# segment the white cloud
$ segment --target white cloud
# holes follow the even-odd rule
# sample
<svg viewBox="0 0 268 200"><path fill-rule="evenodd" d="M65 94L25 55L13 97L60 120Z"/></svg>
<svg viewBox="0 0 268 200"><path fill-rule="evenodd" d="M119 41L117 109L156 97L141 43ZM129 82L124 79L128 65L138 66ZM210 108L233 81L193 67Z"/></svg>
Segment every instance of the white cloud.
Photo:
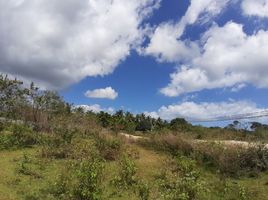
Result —
<svg viewBox="0 0 268 200"><path fill-rule="evenodd" d="M118 97L118 93L111 87L105 87L107 88L103 88L92 90L88 90L85 94L86 97L91 98L105 98L114 100L115 99Z"/></svg>
<svg viewBox="0 0 268 200"><path fill-rule="evenodd" d="M75 108L79 108L79 107L83 109L85 112L90 111L95 112L93 113L98 113L102 111L112 114L114 111L115 110L111 107L107 108L103 108L98 104L94 104L92 105L76 105Z"/></svg>
<svg viewBox="0 0 268 200"><path fill-rule="evenodd" d="M184 93L195 92L205 89L224 88L229 88L233 91L238 91L248 84L252 84L259 88L268 88L268 79L266 78L268 74L268 45L268 32L263 30L256 32L252 35L247 35L243 30L243 25L230 22L221 27L215 24L197 41L182 40L180 39L185 30L186 26L197 23L205 23L209 21L213 21L213 17L221 13L231 3L240 3L244 14L264 17L268 12L267 10L268 6L267 0L245 0L241 1L233 0L192 0L185 15L176 23L168 22L159 25L151 36L150 44L144 49L143 54L153 56L160 62L171 62L179 66L170 76L171 81L168 85L160 90L164 95L172 97L180 95Z"/></svg>
<svg viewBox="0 0 268 200"><path fill-rule="evenodd" d="M155 119L159 118L159 116L157 112L149 112L145 111L144 114L146 116L147 116L151 117Z"/></svg>
<svg viewBox="0 0 268 200"><path fill-rule="evenodd" d="M263 17L268 17L268 0L243 0L243 1L241 5L242 10L244 15L252 16Z"/></svg>
<svg viewBox="0 0 268 200"><path fill-rule="evenodd" d="M205 102L201 103L197 103L190 101L189 102L185 102L177 104L166 106L162 106L158 111L149 113L147 111L147 115L160 117L163 119L170 120L178 117L183 118L190 120L199 120L210 119L223 116L229 116L241 114L259 112L265 110L262 108L258 108L254 103L246 101L233 101L229 102L209 103Z"/></svg>
<svg viewBox="0 0 268 200"><path fill-rule="evenodd" d="M32 80L43 86L53 88L60 89L78 81L88 76L106 75L112 73L119 63L123 61L130 53L130 51L142 42L144 34L141 24L159 5L160 0L87 0L66 0L62 1L46 0L12 0L8 1L4 0L0 0L0 72L20 77L27 80Z"/></svg>
<svg viewBox="0 0 268 200"><path fill-rule="evenodd" d="M159 61L176 62L187 61L198 55L199 55L200 51L197 44L193 42L189 41L183 41L179 40L183 33L187 25L190 25L196 23L205 23L210 20L215 16L221 13L224 8L228 5L231 0L192 0L190 5L187 10L185 15L177 23L167 22L159 25L151 36L150 44L144 49L143 54L146 55L150 55L156 57Z"/></svg>
<svg viewBox="0 0 268 200"><path fill-rule="evenodd" d="M177 40L177 37L176 32L174 29L174 25L171 23L166 23L159 26L158 26L154 33L153 37L151 39L150 43L143 53L146 55L150 55L155 57L161 62L167 61L170 62L187 61L198 55L199 55L199 50L198 45L193 42L189 41L184 42L184 41Z"/></svg>
<svg viewBox="0 0 268 200"><path fill-rule="evenodd" d="M202 54L194 58L185 66L180 68L171 75L171 81L167 87L160 89L162 93L168 96L177 96L183 93L198 91L205 89L221 88L226 87L231 87L247 83L252 84L259 88L268 88L268 67L267 69L268 61L268 32L261 30L252 35L247 35L243 30L243 26L234 22L230 22L222 27L216 25L207 31L202 38Z"/></svg>
<svg viewBox="0 0 268 200"><path fill-rule="evenodd" d="M232 88L231 89L232 92L237 92L244 88L245 86L246 88L246 84L242 83L237 85L236 85Z"/></svg>

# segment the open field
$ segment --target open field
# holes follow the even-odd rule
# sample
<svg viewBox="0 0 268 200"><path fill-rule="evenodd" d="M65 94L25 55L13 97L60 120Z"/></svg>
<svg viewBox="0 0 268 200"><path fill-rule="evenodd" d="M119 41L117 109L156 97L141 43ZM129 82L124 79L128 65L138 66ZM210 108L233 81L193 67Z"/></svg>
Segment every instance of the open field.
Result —
<svg viewBox="0 0 268 200"><path fill-rule="evenodd" d="M32 82L30 88L21 87L21 82L16 79L11 81L8 77L0 76L1 85L0 124L0 200L104 200L108 199L151 200L267 200L268 192L268 126L257 122L247 124L250 130L240 128L243 124L236 121L226 127L210 127L194 126L182 118L176 118L170 121L153 118L142 113L137 115L121 110L114 113L84 111L82 107L74 107L62 99L55 91L39 91Z"/></svg>
<svg viewBox="0 0 268 200"><path fill-rule="evenodd" d="M81 150L90 155L93 147L85 145L100 139L95 137L84 137L76 136L73 142L69 145L73 148L81 147L75 152L66 152L73 155L60 157L50 156L45 157L41 155L44 150L42 146L36 145L31 148L23 148L16 150L6 150L0 151L0 156L1 160L0 165L0 200L6 200L29 199L82 199L84 198L73 197L64 193L63 184L59 189L58 182L61 175L68 177L73 171L69 167L86 159L91 159L85 155L81 154ZM168 181L162 176L167 176L170 182L164 184L172 183L176 169L188 162L192 162L192 157L185 157L176 164L177 157L167 151L156 149L139 144L139 142L128 138L123 140L111 133L106 133L103 141L121 141L122 148L119 152L115 152L108 150L102 150L109 154L103 154L105 161L103 161L104 167L100 185L101 191L101 195L100 199L142 199L135 184L145 183L147 186L141 185L145 188L148 188L149 199L177 199L167 195L161 188L161 181ZM263 200L267 199L268 193L268 172L261 172L252 177L245 174L240 176L224 175L208 165L203 165L196 163L191 173L198 173L198 183L203 185L200 191L194 191L195 195L194 199L254 199ZM115 178L119 176L121 168L120 162L122 154L127 153L132 161L135 163L136 170L133 176L133 185L120 188L112 183ZM66 184L73 184L68 182L72 180L66 180ZM187 184L198 184L195 182L191 182ZM71 151L66 147L65 151ZM53 193L54 188L57 192ZM174 192L171 189L170 194Z"/></svg>

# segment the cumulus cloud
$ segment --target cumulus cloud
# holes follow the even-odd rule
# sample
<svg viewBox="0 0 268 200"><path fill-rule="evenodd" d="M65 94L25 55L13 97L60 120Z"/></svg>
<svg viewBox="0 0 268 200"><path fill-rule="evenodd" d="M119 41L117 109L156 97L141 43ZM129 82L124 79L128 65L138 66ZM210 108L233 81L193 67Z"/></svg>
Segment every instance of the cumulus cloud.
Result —
<svg viewBox="0 0 268 200"><path fill-rule="evenodd" d="M45 87L60 89L78 81L88 76L106 75L112 73L116 66L128 56L131 50L141 43L143 39L144 30L141 26L142 22L159 6L159 0L87 0L62 0L57 1L49 0L9 0L11 1L0 0L0 72L20 77L27 80L32 80L40 84Z"/></svg>
<svg viewBox="0 0 268 200"><path fill-rule="evenodd" d="M258 17L263 17L268 16L268 0L245 0L241 1L233 0L192 0L184 16L176 23L169 21L159 25L153 33L149 44L144 50L144 55L150 55L156 58L160 62L169 62L173 63L177 66L175 71L170 76L170 83L159 91L165 95L172 97L178 96L184 93L197 92L204 89L225 88L229 88L233 92L238 91L248 84L251 84L259 88L268 88L268 79L266 78L268 74L268 45L268 32L264 30L255 31L252 35L246 34L243 29L243 25L230 21L221 27L214 23L210 27L205 33L203 33L200 39L195 41L186 40L182 40L181 37L185 30L186 26L198 23L205 23L209 21L213 21L213 18L223 12L228 5L232 3L239 3L244 14L249 15L254 15Z"/></svg>
<svg viewBox="0 0 268 200"><path fill-rule="evenodd" d="M146 55L150 55L156 57L159 61L176 62L187 61L198 55L200 51L197 44L188 40L184 41L180 40L180 36L181 37L187 25L191 25L197 23L205 23L211 20L215 16L221 13L224 8L228 5L231 0L192 0L187 10L185 15L181 18L179 22L175 23L171 22L166 22L158 26L155 30L151 37L149 45L144 49L143 54Z"/></svg>
<svg viewBox="0 0 268 200"><path fill-rule="evenodd" d="M88 90L85 94L86 97L91 98L102 98L111 99L113 100L117 98L118 97L118 93L111 87L105 87L107 88L103 88L92 90Z"/></svg>
<svg viewBox="0 0 268 200"><path fill-rule="evenodd" d="M147 55L154 56L158 61L163 62L171 62L188 61L195 57L195 56L199 55L199 48L197 44L193 42L189 41L183 41L177 40L177 34L172 23L164 23L159 26L155 31L147 48L145 49L144 54Z"/></svg>
<svg viewBox="0 0 268 200"><path fill-rule="evenodd" d="M241 5L242 10L244 15L251 16L264 17L268 17L268 0L243 0L242 4Z"/></svg>
<svg viewBox="0 0 268 200"><path fill-rule="evenodd" d="M98 104L94 104L92 105L76 105L75 108L81 108L85 111L84 112L90 111L96 113L98 113L102 111L112 114L114 111L115 110L111 107L107 108L103 108Z"/></svg>
<svg viewBox="0 0 268 200"><path fill-rule="evenodd" d="M198 91L204 89L208 89L228 87L232 87L238 85L242 86L246 83L250 83L259 88L268 88L268 78L267 80L268 70L267 66L268 64L268 46L266 45L268 42L268 32L261 30L252 35L247 35L243 30L243 25L232 22L230 22L221 27L215 25L205 33L202 39L202 54L194 58L185 66L178 69L171 76L171 81L167 87L160 89L162 93L168 96L177 96L183 93Z"/></svg>
<svg viewBox="0 0 268 200"><path fill-rule="evenodd" d="M211 119L223 116L229 116L248 113L260 112L264 110L264 108L258 108L256 104L246 101L235 101L227 102L211 103L205 102L201 103L197 103L190 101L189 102L185 102L173 105L163 106L158 110L154 112L148 112L146 114L156 118L160 117L164 119L169 120L179 117L180 118L184 118L190 120L198 120Z"/></svg>

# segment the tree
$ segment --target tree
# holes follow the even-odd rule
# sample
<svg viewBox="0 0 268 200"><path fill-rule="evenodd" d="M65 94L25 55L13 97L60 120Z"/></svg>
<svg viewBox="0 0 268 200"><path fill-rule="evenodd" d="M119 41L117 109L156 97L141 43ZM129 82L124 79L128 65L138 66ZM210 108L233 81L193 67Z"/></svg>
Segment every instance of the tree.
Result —
<svg viewBox="0 0 268 200"><path fill-rule="evenodd" d="M172 120L171 120L170 124L170 128L175 131L185 131L190 130L188 129L192 126L183 118L176 118Z"/></svg>
<svg viewBox="0 0 268 200"><path fill-rule="evenodd" d="M23 107L26 101L25 95L25 91L22 87L23 82L16 79L12 80L7 77L9 76L0 75L0 111L1 115L5 117L14 119L18 118L19 113L21 113Z"/></svg>
<svg viewBox="0 0 268 200"><path fill-rule="evenodd" d="M98 115L98 119L102 127L106 128L110 126L111 124L111 115L108 113L101 111Z"/></svg>
<svg viewBox="0 0 268 200"><path fill-rule="evenodd" d="M146 117L144 113L143 113L139 115L136 115L136 124L137 122L136 130L139 131L148 131L152 130L152 124L151 119L150 117Z"/></svg>

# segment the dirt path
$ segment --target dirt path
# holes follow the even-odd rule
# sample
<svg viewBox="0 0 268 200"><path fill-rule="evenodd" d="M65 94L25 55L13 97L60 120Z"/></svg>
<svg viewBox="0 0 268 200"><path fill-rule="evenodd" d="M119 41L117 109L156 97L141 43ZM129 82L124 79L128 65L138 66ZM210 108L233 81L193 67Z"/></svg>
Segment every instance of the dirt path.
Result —
<svg viewBox="0 0 268 200"><path fill-rule="evenodd" d="M215 143L222 144L226 146L240 146L246 148L252 147L256 147L260 145L264 145L265 148L268 149L268 144L263 144L260 142L249 142L245 141L229 140L192 140L192 142L197 143ZM148 139L147 137L139 136L137 136L129 134L124 133L120 132L119 135L124 137L133 141L136 141L142 139Z"/></svg>
<svg viewBox="0 0 268 200"><path fill-rule="evenodd" d="M228 140L213 140L215 141L211 140L212 141L208 140L194 140L195 143L215 143L222 144L226 146L240 146L245 148L256 147L260 145L264 145L264 148L268 149L268 144L263 144L260 142L250 142L244 141Z"/></svg>
<svg viewBox="0 0 268 200"><path fill-rule="evenodd" d="M129 134L124 133L120 132L122 133L119 133L119 135L128 139L135 141L142 139L145 139L145 137L141 136L137 136Z"/></svg>

